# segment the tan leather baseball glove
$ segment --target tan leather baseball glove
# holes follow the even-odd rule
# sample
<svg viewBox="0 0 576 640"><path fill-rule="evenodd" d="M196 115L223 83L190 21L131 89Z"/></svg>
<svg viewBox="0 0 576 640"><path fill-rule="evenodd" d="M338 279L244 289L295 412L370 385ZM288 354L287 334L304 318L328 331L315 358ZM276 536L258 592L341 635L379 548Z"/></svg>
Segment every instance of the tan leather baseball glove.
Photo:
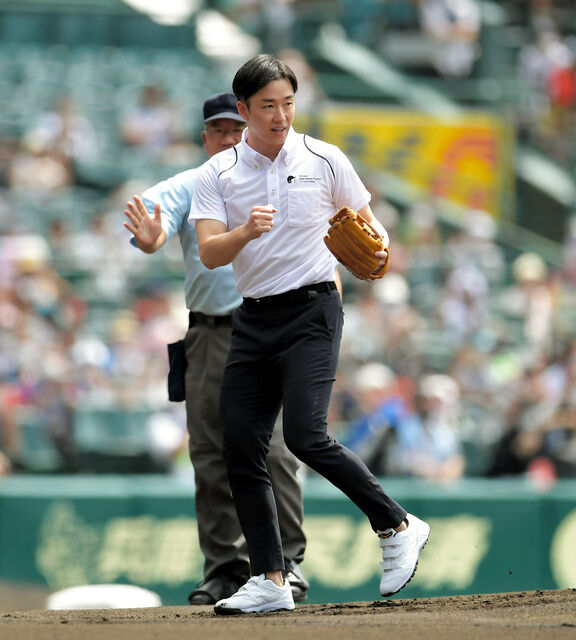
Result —
<svg viewBox="0 0 576 640"><path fill-rule="evenodd" d="M389 268L390 255L389 250L384 245L382 237L376 230L353 209L349 207L343 207L329 219L330 225L327 235L323 237L328 248L340 263L344 266L356 277L363 280L373 280L382 278ZM384 250L388 251L386 262L383 267L379 268L379 260L373 253Z"/></svg>

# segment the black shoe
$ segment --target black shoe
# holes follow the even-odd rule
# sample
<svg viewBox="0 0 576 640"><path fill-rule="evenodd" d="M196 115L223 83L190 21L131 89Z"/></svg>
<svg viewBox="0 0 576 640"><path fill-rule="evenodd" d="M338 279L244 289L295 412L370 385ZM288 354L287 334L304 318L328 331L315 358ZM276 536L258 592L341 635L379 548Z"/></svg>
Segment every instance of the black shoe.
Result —
<svg viewBox="0 0 576 640"><path fill-rule="evenodd" d="M298 563L292 562L286 562L286 578L289 580L294 601L302 603L306 601L307 597L307 593L310 587L310 584L304 576Z"/></svg>
<svg viewBox="0 0 576 640"><path fill-rule="evenodd" d="M194 591L188 596L189 605L212 605L222 599L230 597L233 594L244 584L245 580L234 576L222 575L217 575L200 583Z"/></svg>

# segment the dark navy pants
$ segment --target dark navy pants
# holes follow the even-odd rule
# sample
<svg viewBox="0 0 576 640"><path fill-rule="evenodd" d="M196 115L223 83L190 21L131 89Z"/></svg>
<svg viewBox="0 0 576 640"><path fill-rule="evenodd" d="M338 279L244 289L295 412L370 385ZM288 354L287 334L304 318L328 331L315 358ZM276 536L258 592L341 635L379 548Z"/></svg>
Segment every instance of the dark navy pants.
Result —
<svg viewBox="0 0 576 640"><path fill-rule="evenodd" d="M247 544L253 575L285 568L273 491L266 465L268 445L279 410L283 407L283 426L286 445L295 456L346 494L366 514L374 531L399 526L407 512L383 491L378 481L359 458L327 433L326 417L336 370L343 323L343 314L340 296L332 283L322 283L313 289L305 288L258 300L246 298L234 315L231 347L222 385L221 412L224 425L224 455L235 505Z"/></svg>

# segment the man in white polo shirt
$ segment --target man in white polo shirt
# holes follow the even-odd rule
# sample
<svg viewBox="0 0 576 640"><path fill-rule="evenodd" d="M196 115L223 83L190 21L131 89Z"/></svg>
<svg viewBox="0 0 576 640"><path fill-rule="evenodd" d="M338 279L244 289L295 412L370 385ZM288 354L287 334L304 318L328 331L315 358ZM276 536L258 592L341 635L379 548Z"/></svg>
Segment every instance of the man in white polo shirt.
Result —
<svg viewBox="0 0 576 640"><path fill-rule="evenodd" d="M210 269L232 262L242 304L234 314L232 342L221 390L221 412L224 424L224 453L236 509L248 546L252 577L237 593L216 603L216 614L262 612L295 608L289 585L283 578L284 559L273 491L264 460L276 418L282 408L285 444L298 458L342 490L367 516L374 531L379 535L383 558L380 591L384 597L403 589L415 571L420 551L428 539L429 525L407 512L386 494L361 460L327 433L326 417L338 359L343 320L341 299L333 280L334 260L323 242L330 216L343 205L352 207L388 236L369 208L370 196L347 158L337 147L295 132L292 128L297 80L289 66L272 56L261 54L244 63L232 81L240 115L249 123L240 144L211 158L200 170L188 221L196 226L201 260ZM376 252L383 268L388 252Z"/></svg>
<svg viewBox="0 0 576 640"><path fill-rule="evenodd" d="M226 468L222 455L223 429L219 414L220 386L231 338L231 313L241 302L230 265L210 271L199 260L196 233L186 222L199 169L189 169L153 186L127 204L125 227L134 234L131 242L147 253L153 253L162 247L167 239L179 235L185 266L185 297L189 315L189 327L185 337L186 361L185 396L190 457L194 468L196 489L195 498L199 543L204 556L204 581L188 596L191 605L207 605L233 594L249 577L250 573L246 548L230 492ZM309 585L298 566L304 555L306 539L302 529L303 514L301 485L297 476L299 464L285 446L280 429L275 429L267 462L273 482L280 520L287 572L291 581L294 598L298 601L306 600ZM246 121L238 114L236 98L230 93L220 93L207 99L203 106L204 128L202 139L208 156L229 149L240 141Z"/></svg>

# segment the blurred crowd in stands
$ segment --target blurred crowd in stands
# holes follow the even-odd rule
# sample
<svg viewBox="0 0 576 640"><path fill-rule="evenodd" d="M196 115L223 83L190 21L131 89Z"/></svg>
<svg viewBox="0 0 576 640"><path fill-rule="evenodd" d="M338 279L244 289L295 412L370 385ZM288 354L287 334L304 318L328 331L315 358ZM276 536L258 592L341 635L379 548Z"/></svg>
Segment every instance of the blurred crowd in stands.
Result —
<svg viewBox="0 0 576 640"><path fill-rule="evenodd" d="M576 108L576 34L573 29L567 31L563 30L564 25L556 19L552 10L554 3L546 2L537 2L530 16L531 39L521 47L518 60L518 75L529 89L519 114L519 133L530 140L561 165L571 169L574 165L574 131Z"/></svg>
<svg viewBox="0 0 576 640"><path fill-rule="evenodd" d="M407 206L394 205L374 190L373 210L391 234L392 269L382 280L367 284L342 271L346 326L330 415L330 431L358 453L376 474L452 482L466 476L530 476L546 487L558 477L576 477L576 224L567 221L562 257L552 266L535 252L510 252L499 243L497 222L484 211L467 210L458 225L445 223L439 202L419 200ZM122 182L111 189L96 189L78 168L102 154L98 126L64 93L53 107L34 119L17 137L0 141L0 473L132 471L190 474L183 405L167 402L166 381L168 366L166 344L182 337L186 326L180 248L173 242L150 258L133 249L122 225L124 203L152 183L149 174ZM403 2L229 2L210 2L250 31L275 38L276 46L292 46L291 38L280 38L292 24L294 11L312 11L315 5L337 5L351 36L369 43L386 19L400 29L425 18L430 35L453 44L458 70L444 58L437 63L441 75L466 75L477 54L478 5L470 0ZM558 34L543 3L533 3L534 41L521 49L517 66L531 86L526 110L518 113L520 133L535 124L543 146L557 159L567 159L575 110L574 41ZM183 108L159 82L145 85L138 103L127 106L115 122L120 145L145 161L171 157L195 167L202 159L199 143L182 117ZM315 103L314 73L300 53L291 50L285 54L302 79L303 109ZM90 193L90 216L76 218L78 202ZM453 38L441 32L446 9L452 29L462 20ZM373 14L382 20L358 20L358 8Z"/></svg>
<svg viewBox="0 0 576 640"><path fill-rule="evenodd" d="M436 75L447 80L467 79L474 75L482 59L482 13L492 13L487 23L497 21L499 12L508 12L510 20L527 27L528 39L523 37L518 45L521 52L510 61L521 83L511 88L518 110L519 133L565 167L572 168L574 164L576 93L576 36L574 28L574 4L569 0L505 0L501 2L483 3L472 0L214 0L210 4L223 12L249 32L259 37L268 50L287 49L313 35L313 30L303 32L301 24L337 25L347 37L421 75ZM513 47L514 42L501 43L502 65L508 65L506 46Z"/></svg>

